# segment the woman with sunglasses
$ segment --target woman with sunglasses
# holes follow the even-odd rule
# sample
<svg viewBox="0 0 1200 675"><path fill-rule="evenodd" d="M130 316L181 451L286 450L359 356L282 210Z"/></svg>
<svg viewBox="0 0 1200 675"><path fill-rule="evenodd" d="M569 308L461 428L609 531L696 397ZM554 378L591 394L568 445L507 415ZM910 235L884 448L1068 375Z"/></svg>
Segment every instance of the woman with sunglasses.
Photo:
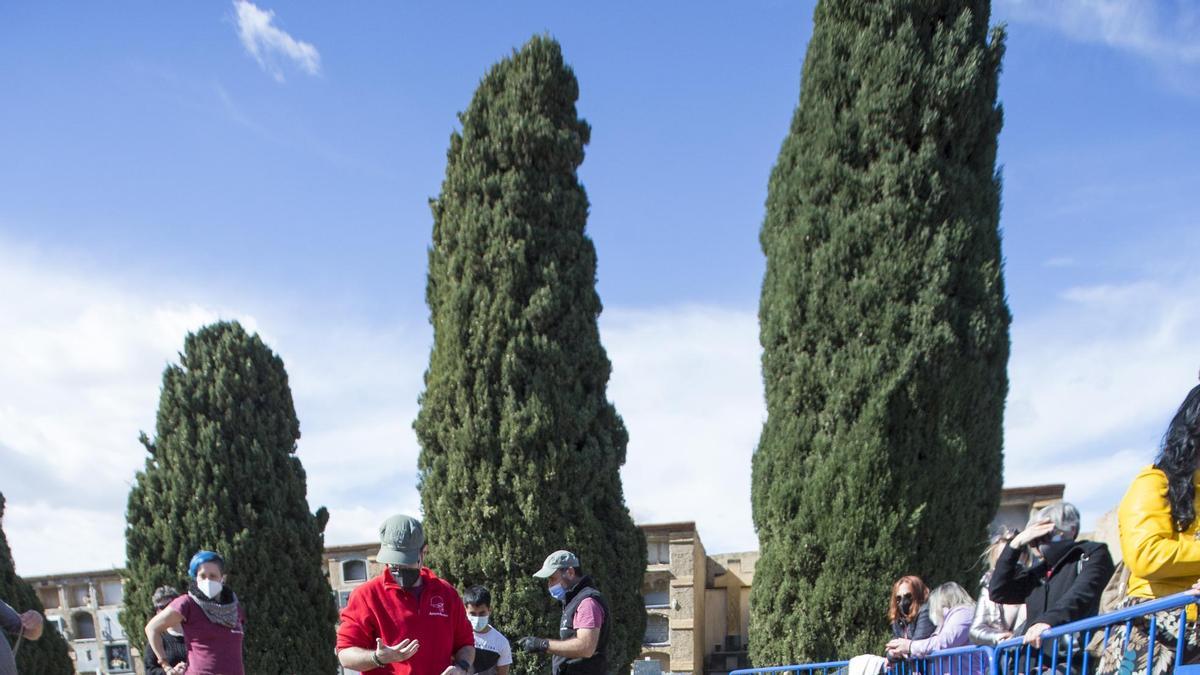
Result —
<svg viewBox="0 0 1200 675"><path fill-rule="evenodd" d="M934 623L930 620L928 605L929 590L921 578L912 575L902 577L893 584L888 617L891 623L893 638L903 638L909 640L920 640L930 637L935 631Z"/></svg>

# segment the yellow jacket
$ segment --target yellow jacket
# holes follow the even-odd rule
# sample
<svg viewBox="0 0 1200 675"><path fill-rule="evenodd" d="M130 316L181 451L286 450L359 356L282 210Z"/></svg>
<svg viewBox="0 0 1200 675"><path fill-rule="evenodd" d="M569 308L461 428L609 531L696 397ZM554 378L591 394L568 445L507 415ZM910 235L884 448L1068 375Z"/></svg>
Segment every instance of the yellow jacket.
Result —
<svg viewBox="0 0 1200 675"><path fill-rule="evenodd" d="M1136 477L1119 505L1118 516L1121 546L1124 560L1130 574L1127 592L1129 596L1141 598L1161 598L1190 588L1200 577L1200 518L1196 519L1185 532L1177 532L1174 526L1167 497L1168 482L1165 474L1152 466L1144 468ZM1197 513L1200 514L1200 487L1196 494ZM1194 608L1189 608L1189 616L1193 616Z"/></svg>

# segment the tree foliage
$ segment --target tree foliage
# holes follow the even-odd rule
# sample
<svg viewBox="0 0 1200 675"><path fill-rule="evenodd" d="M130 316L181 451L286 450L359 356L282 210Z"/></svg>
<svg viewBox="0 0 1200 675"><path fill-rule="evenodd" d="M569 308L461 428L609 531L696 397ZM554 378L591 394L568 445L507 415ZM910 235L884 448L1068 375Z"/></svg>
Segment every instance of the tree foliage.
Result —
<svg viewBox="0 0 1200 675"><path fill-rule="evenodd" d="M541 582L530 577L550 552L561 547L575 551L610 602L614 620L609 663L618 672L637 655L644 629L644 609L640 593L645 564L645 540L625 508L619 470L625 459L627 432L605 392L611 369L596 326L601 305L595 289L596 253L585 231L589 202L576 174L591 128L577 114L578 83L554 39L538 36L487 71L461 119L462 130L452 135L441 196L432 203L434 223L427 292L435 338L415 429L420 442L420 488L432 566L456 584L485 584L493 590L495 625L510 635L557 635L557 607ZM519 654L515 668L524 673L540 672L546 666Z"/></svg>
<svg viewBox="0 0 1200 675"><path fill-rule="evenodd" d="M141 437L149 456L129 495L127 515L127 582L122 622L129 637L139 645L144 641L143 629L152 612L151 593L162 584L186 590L188 561L198 549L219 551L227 560L228 583L245 607L248 624L245 645L246 672L331 673L337 668L334 652L335 601L323 570L323 537L320 525L328 517L308 512L305 471L295 453L300 431L283 362L257 335L248 334L237 322L218 322L187 336L180 364L168 366L164 373L154 441Z"/></svg>
<svg viewBox="0 0 1200 675"><path fill-rule="evenodd" d="M762 358L768 415L753 461L753 512L762 550L752 593L751 657L761 666L879 651L885 638L889 584L902 574L918 574L932 585L953 579L973 589L976 563L1001 489L1002 431L1010 316L1005 303L999 230L1000 182L994 163L1002 118L996 90L1003 49L1003 31L989 31L989 0L824 0L818 4L804 68L800 101L771 177L761 241L767 260L760 307Z"/></svg>
<svg viewBox="0 0 1200 675"><path fill-rule="evenodd" d="M17 670L21 673L36 673L48 675L70 675L75 672L69 653L69 646L55 624L48 621L44 624L43 635L36 641L23 641L16 655ZM6 602L19 613L32 609L44 614L44 608L33 587L16 574L12 553L2 528L0 528L0 600ZM5 507L5 497L0 493L0 523L2 523ZM10 639L6 633L0 639Z"/></svg>

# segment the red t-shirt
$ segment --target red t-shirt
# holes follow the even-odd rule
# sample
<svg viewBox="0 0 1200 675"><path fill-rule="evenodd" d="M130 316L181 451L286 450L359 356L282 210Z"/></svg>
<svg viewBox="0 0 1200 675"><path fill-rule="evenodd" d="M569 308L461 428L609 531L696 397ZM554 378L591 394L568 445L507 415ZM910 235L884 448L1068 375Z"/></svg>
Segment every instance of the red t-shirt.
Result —
<svg viewBox="0 0 1200 675"><path fill-rule="evenodd" d="M418 595L401 588L386 568L382 573L354 590L341 614L341 621L337 633L336 648L358 647L374 651L378 637L387 645L393 646L405 639L418 639L420 647L411 659L366 672L402 675L439 675L453 663L455 653L464 646L474 646L474 634L461 598L454 588L427 568L421 569L422 589Z"/></svg>
<svg viewBox="0 0 1200 675"><path fill-rule="evenodd" d="M240 619L238 627L233 629L210 621L198 603L189 594L176 597L169 606L183 615L184 621L182 628L187 651L186 658L188 675L243 675L243 645L245 622L245 611L239 604L238 610Z"/></svg>
<svg viewBox="0 0 1200 675"><path fill-rule="evenodd" d="M584 629L582 628L594 629L602 627L605 616L604 610L598 601L591 597L588 597L581 601L574 616L572 628L577 629Z"/></svg>

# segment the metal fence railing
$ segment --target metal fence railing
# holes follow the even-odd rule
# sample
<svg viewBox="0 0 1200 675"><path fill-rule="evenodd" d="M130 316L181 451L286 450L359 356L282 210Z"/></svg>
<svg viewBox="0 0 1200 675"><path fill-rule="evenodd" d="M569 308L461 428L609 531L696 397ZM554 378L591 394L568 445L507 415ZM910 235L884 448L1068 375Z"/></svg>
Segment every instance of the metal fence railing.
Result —
<svg viewBox="0 0 1200 675"><path fill-rule="evenodd" d="M887 668L886 675L978 675L990 672L990 664L993 657L993 648L984 646L966 646L937 651L926 657L896 662Z"/></svg>
<svg viewBox="0 0 1200 675"><path fill-rule="evenodd" d="M1186 635L1197 628L1188 616L1188 608L1200 601L1200 596L1189 593L1181 593L1053 628L1043 634L1040 647L1024 644L1022 637L1013 638L994 647L968 646L938 651L924 658L893 663L886 669L886 675L1033 675L1041 673L1063 675L1090 675L1095 672L1101 656L1113 640L1121 640L1120 652L1124 662L1120 672L1134 675L1170 672L1180 675L1200 675L1200 665L1185 665ZM753 675L779 673L794 673L800 675L836 675L846 672L850 661L831 662L736 670L728 675ZM1153 648L1157 641L1174 648L1174 662L1164 670ZM1130 632L1135 628L1145 632L1150 647L1135 653L1128 646ZM1134 669L1137 657L1147 653L1145 663Z"/></svg>
<svg viewBox="0 0 1200 675"><path fill-rule="evenodd" d="M802 675L833 675L848 667L850 661L832 661L830 662L759 668L743 669L732 671L728 675L769 674L789 674L794 673Z"/></svg>

